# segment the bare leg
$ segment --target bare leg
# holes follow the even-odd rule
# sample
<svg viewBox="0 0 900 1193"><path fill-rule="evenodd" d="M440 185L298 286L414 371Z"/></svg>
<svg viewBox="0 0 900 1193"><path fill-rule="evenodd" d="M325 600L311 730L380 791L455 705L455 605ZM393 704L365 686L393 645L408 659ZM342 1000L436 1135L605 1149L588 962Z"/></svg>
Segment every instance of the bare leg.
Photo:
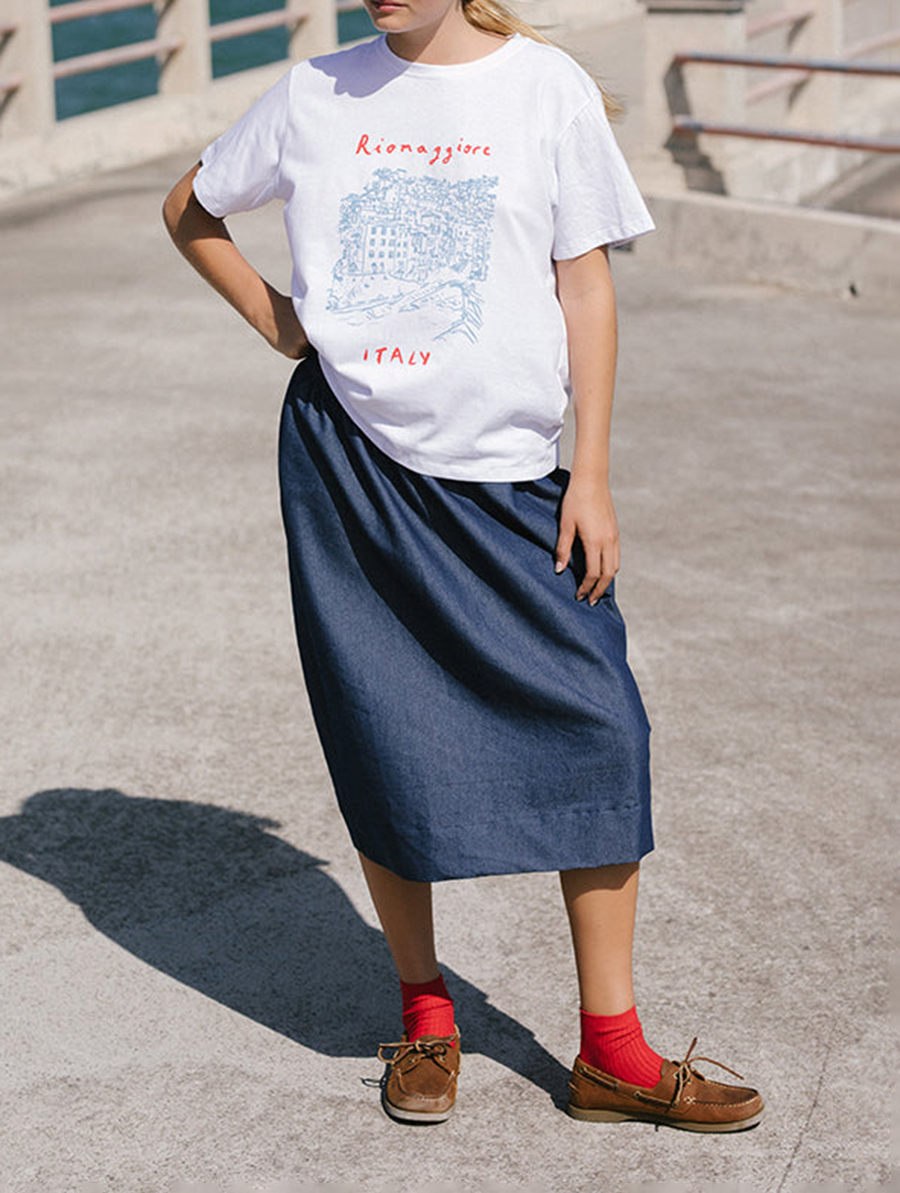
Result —
<svg viewBox="0 0 900 1193"><path fill-rule="evenodd" d="M389 1065L382 1088L383 1109L393 1118L412 1122L442 1122L447 1118L455 1102L460 1059L459 1036L455 1033L452 1001L446 996L435 955L431 884L406 880L360 854L363 871L401 982L416 987L431 984L432 990L415 992L403 988L403 1040L398 1043L379 1046L378 1056ZM433 988L438 985L444 989L440 994Z"/></svg>
<svg viewBox="0 0 900 1193"><path fill-rule="evenodd" d="M432 981L440 974L435 951L431 884L406 880L360 854L360 859L371 896L401 981L416 984Z"/></svg>
<svg viewBox="0 0 900 1193"><path fill-rule="evenodd" d="M630 1010L635 1003L632 975L632 953L638 885L639 865L635 863L560 872L560 878L572 933L582 1009L592 1015L618 1015Z"/></svg>

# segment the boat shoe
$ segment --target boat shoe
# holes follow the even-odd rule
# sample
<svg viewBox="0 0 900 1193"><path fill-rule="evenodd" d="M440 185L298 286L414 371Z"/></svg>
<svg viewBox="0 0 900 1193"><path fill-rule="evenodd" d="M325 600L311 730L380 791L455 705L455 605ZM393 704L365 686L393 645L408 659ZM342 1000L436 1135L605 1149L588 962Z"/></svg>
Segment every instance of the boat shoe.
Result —
<svg viewBox="0 0 900 1193"><path fill-rule="evenodd" d="M460 1062L460 1038L458 1028L453 1036L424 1035L410 1042L405 1034L400 1042L379 1045L378 1058L389 1066L382 1086L382 1100L385 1111L393 1118L406 1122L437 1123L447 1119L455 1103Z"/></svg>
<svg viewBox="0 0 900 1193"><path fill-rule="evenodd" d="M756 1125L762 1117L764 1106L761 1096L753 1089L716 1082L705 1077L692 1067L701 1060L718 1066L742 1080L741 1075L709 1058L691 1056L698 1040L694 1039L683 1062L663 1061L660 1081L650 1089L624 1082L576 1058L569 1084L571 1093L568 1111L573 1118L584 1121L614 1122L628 1120L646 1121L699 1132L727 1132L744 1130Z"/></svg>

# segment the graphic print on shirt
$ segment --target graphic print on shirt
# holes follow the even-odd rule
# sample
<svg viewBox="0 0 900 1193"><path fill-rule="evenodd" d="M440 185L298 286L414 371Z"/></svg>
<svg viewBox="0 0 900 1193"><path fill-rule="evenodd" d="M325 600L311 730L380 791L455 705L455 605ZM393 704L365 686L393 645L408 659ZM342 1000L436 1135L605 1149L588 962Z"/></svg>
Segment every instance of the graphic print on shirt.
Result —
<svg viewBox="0 0 900 1193"><path fill-rule="evenodd" d="M460 334L476 342L482 323L482 285L488 274L497 177L486 176L460 181L411 175L405 169L378 169L362 193L352 193L341 199L339 225L342 253L334 267L327 310L357 327L396 313L415 313L416 322L428 329L435 340Z"/></svg>

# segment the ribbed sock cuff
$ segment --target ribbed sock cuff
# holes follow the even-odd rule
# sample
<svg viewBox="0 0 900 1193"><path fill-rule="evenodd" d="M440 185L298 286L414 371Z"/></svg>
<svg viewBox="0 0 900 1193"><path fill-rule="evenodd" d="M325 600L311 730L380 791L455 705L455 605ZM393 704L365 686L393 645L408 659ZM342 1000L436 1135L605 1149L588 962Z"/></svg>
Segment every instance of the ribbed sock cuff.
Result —
<svg viewBox="0 0 900 1193"><path fill-rule="evenodd" d="M454 1007L442 975L427 983L414 984L401 982L404 1030L409 1040L414 1040L424 1035L451 1036L455 1033Z"/></svg>
<svg viewBox="0 0 900 1193"><path fill-rule="evenodd" d="M663 1057L653 1051L646 1043L636 1009L632 1007L628 1012L612 1016L591 1015L581 1010L581 1057L586 1063L626 1082L646 1088L652 1088L660 1080Z"/></svg>

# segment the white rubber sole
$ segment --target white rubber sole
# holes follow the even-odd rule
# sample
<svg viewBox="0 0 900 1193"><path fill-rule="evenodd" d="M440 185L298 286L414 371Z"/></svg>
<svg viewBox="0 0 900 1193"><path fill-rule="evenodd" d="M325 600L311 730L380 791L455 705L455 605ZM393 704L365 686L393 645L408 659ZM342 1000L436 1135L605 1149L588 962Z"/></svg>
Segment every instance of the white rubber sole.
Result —
<svg viewBox="0 0 900 1193"><path fill-rule="evenodd" d="M585 1109L569 1104L568 1113L574 1120L590 1122L610 1122L642 1121L673 1128L703 1133L727 1133L743 1131L754 1127L764 1118L764 1110L746 1119L723 1123L694 1123L649 1113L645 1114L638 1112L633 1113Z"/></svg>

